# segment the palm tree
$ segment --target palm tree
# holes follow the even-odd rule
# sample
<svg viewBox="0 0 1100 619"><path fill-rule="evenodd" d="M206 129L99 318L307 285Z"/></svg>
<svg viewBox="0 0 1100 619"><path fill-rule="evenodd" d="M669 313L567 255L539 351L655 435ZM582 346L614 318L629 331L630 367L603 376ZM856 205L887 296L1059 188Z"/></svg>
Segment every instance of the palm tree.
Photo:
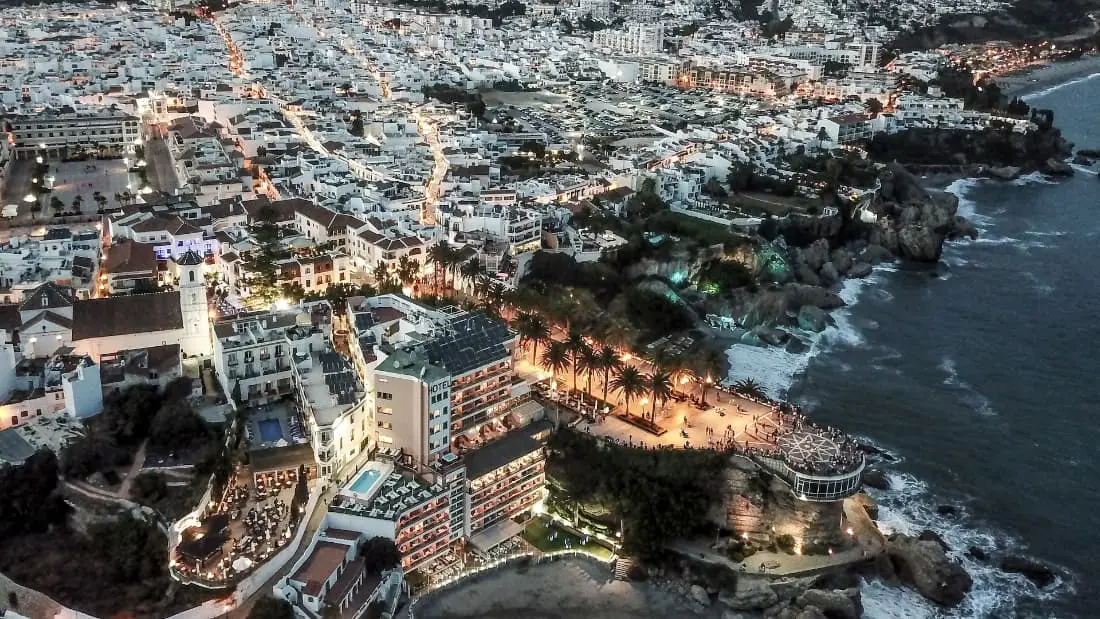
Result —
<svg viewBox="0 0 1100 619"><path fill-rule="evenodd" d="M436 294L440 294L440 289L439 276L447 259L450 249L447 241L442 241L428 249L427 258L434 266L433 271L434 285Z"/></svg>
<svg viewBox="0 0 1100 619"><path fill-rule="evenodd" d="M573 373L573 387L577 388L578 361L583 354L585 350L589 348L581 333L577 331L569 331L566 342L568 347Z"/></svg>
<svg viewBox="0 0 1100 619"><path fill-rule="evenodd" d="M397 275L400 282L405 286L410 286L415 282L419 269L419 263L412 259L408 255L404 255L399 258L397 266Z"/></svg>
<svg viewBox="0 0 1100 619"><path fill-rule="evenodd" d="M753 379L749 378L738 381L733 385L734 390L747 397L761 400L765 400L769 399L767 393L759 383Z"/></svg>
<svg viewBox="0 0 1100 619"><path fill-rule="evenodd" d="M667 400L672 394L673 385L672 374L664 369L658 368L651 374L645 376L645 382L653 401L651 410L650 421L655 423L655 410L659 399L663 401Z"/></svg>
<svg viewBox="0 0 1100 619"><path fill-rule="evenodd" d="M646 392L646 381L642 374L633 366L629 365L625 365L619 369L611 383L612 387L621 394L625 401L626 414L630 415L630 403L632 399Z"/></svg>
<svg viewBox="0 0 1100 619"><path fill-rule="evenodd" d="M612 346L603 346L597 354L598 365L599 370L603 372L603 400L607 400L609 381L610 374L621 366L621 362L617 352Z"/></svg>
<svg viewBox="0 0 1100 619"><path fill-rule="evenodd" d="M580 354L575 360L575 364L586 377L586 391L590 396L592 392L591 382L593 374L597 372L600 368L600 359L599 352L591 347L586 345L582 350Z"/></svg>
<svg viewBox="0 0 1100 619"><path fill-rule="evenodd" d="M446 285L446 274L450 272L451 278L451 288L454 288L456 276L458 272L460 265L464 262L464 258L461 252L456 248L448 246L445 253L444 270L445 282Z"/></svg>
<svg viewBox="0 0 1100 619"><path fill-rule="evenodd" d="M471 287L474 291L475 296L481 296L476 294L476 286L474 286L481 271L480 264L476 257L468 260L462 263L459 268L459 273L464 282Z"/></svg>
<svg viewBox="0 0 1100 619"><path fill-rule="evenodd" d="M521 313L515 321L516 329L522 339L532 343L533 345L533 351L532 360L537 363L538 358L538 348L540 343L545 341L549 338L550 332L548 327L543 319L536 314L530 313Z"/></svg>
<svg viewBox="0 0 1100 619"><path fill-rule="evenodd" d="M720 355L717 351L708 348L698 360L693 370L701 385L702 389L702 404L707 405L706 399L710 386L716 381L716 377L720 376L723 366L723 361Z"/></svg>
<svg viewBox="0 0 1100 619"><path fill-rule="evenodd" d="M570 365L569 358L569 351L568 346L565 342L551 341L541 357L541 365L552 371L552 378L556 381L559 373L567 369Z"/></svg>

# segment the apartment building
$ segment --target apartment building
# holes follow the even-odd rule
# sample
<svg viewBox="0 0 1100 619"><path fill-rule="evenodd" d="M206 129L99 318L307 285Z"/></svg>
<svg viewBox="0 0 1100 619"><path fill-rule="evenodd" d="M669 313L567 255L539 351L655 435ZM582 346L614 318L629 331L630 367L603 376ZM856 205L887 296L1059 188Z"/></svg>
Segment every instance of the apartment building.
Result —
<svg viewBox="0 0 1100 619"><path fill-rule="evenodd" d="M59 108L47 108L32 114L15 114L2 118L2 126L7 133L16 158L21 159L38 156L55 158L86 154L95 155L117 155L133 151L133 147L140 143L139 119L116 108L63 106Z"/></svg>
<svg viewBox="0 0 1100 619"><path fill-rule="evenodd" d="M364 542L371 537L356 530L335 527L331 513L323 529L319 531L302 557L292 567L288 575L282 578L275 586L282 598L298 608L304 616L315 617L328 613L327 609L335 609L339 616L357 617L368 616L367 607L378 601L385 607L394 607L403 589L403 569L387 570L380 574L367 573Z"/></svg>
<svg viewBox="0 0 1100 619"><path fill-rule="evenodd" d="M0 430L20 425L42 416L62 413L80 419L96 415L103 410L103 398L99 366L88 356L70 354L68 348L45 357L21 358L8 332L0 330Z"/></svg>
<svg viewBox="0 0 1100 619"><path fill-rule="evenodd" d="M429 475L448 492L449 544L461 537L472 538L531 507L542 496L544 462L543 443L551 428L543 419L542 405L532 399L529 385L515 373L513 354L518 337L503 323L478 312L428 308L397 294L348 301L353 364L365 370L365 382L373 400L379 447L399 454L404 465Z"/></svg>
<svg viewBox="0 0 1100 619"><path fill-rule="evenodd" d="M261 406L286 398L293 400L306 437L313 450L319 475L327 478L339 472L372 445L371 418L361 381L346 358L336 351L332 343L332 308L324 301L304 304L290 309L246 314L214 323L214 366L222 388L243 406Z"/></svg>
<svg viewBox="0 0 1100 619"><path fill-rule="evenodd" d="M350 485L342 489L329 511L329 522L334 525L362 532L370 537L381 536L393 539L402 555L402 568L407 571L418 569L448 550L452 542L460 537L462 532L460 520L457 535L452 535L453 520L451 516L449 490L436 480L439 476L430 470L421 475L384 457L367 463Z"/></svg>
<svg viewBox="0 0 1100 619"><path fill-rule="evenodd" d="M664 43L664 28L662 24L633 23L622 29L608 29L595 32L593 36L593 45L598 48L603 48L608 50L612 53L631 55L642 55L658 53L662 51Z"/></svg>

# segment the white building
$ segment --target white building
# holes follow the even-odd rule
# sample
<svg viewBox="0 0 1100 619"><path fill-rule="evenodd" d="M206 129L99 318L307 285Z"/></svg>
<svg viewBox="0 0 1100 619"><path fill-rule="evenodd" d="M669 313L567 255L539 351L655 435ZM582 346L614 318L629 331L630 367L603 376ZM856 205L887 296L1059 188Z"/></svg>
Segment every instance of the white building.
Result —
<svg viewBox="0 0 1100 619"><path fill-rule="evenodd" d="M664 27L660 24L653 25L640 23L634 23L621 30L610 29L598 31L593 35L593 43L595 47L607 49L612 53L618 53L632 55L641 55L658 53L663 49L664 37Z"/></svg>

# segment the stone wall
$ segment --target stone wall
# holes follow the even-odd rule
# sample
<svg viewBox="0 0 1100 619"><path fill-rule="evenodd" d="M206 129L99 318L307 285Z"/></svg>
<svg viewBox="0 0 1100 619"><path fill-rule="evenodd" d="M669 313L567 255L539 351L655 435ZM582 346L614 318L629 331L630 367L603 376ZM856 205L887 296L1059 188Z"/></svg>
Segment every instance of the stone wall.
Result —
<svg viewBox="0 0 1100 619"><path fill-rule="evenodd" d="M835 547L847 545L848 539L842 528L843 509L842 502L820 503L799 500L783 481L767 473L747 458L732 456L724 472L720 493L721 498L710 514L712 522L735 531L739 536L745 535L751 544L763 547L774 542L777 535L789 534L803 546L821 544Z"/></svg>

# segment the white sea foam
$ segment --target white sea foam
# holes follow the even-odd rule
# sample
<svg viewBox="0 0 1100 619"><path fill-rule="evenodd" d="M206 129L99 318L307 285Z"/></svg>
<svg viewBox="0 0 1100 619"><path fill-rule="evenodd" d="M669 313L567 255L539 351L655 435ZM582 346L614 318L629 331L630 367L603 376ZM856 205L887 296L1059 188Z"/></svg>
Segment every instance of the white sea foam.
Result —
<svg viewBox="0 0 1100 619"><path fill-rule="evenodd" d="M1017 186L1021 186L1033 184L1055 185L1059 183L1049 178L1040 172L1036 171L1019 177L1010 182L1011 184Z"/></svg>
<svg viewBox="0 0 1100 619"><path fill-rule="evenodd" d="M984 215L977 213L975 209L976 203L968 197L969 191L986 180L979 178L962 178L954 181L945 187L945 191L954 195L958 198L958 205L957 214L966 218L976 227L980 230L983 230L985 225L990 222L990 218Z"/></svg>
<svg viewBox="0 0 1100 619"><path fill-rule="evenodd" d="M1091 167L1073 163L1068 164L1078 172L1092 175L1096 175L1100 174L1097 169Z"/></svg>
<svg viewBox="0 0 1100 619"><path fill-rule="evenodd" d="M866 489L879 504L879 527L885 533L897 532L915 536L926 529L938 532L951 549L950 556L960 562L974 580L974 587L963 603L954 609L946 610L936 607L908 588L893 587L876 581L865 582L862 591L865 619L874 619L950 617L984 619L1004 616L1024 597L1052 598L1072 589L1072 582L1061 581L1041 592L1021 576L1002 572L994 563L977 561L965 553L972 545L988 552L1021 552L1019 541L1001 533L979 529L967 515L965 508L956 506L957 514L953 516L940 515L936 509L938 503L925 483L908 474L886 471L891 489L887 491Z"/></svg>
<svg viewBox="0 0 1100 619"><path fill-rule="evenodd" d="M802 374L814 356L836 345L857 346L863 344L864 340L858 328L853 324L850 309L858 300L861 293L867 286L881 282L875 275L896 270L894 264L880 265L869 278L844 280L838 293L848 306L831 312L835 326L831 326L821 333L809 336L809 350L801 353L792 353L778 347L760 347L737 344L726 350L730 368L728 380L733 381L751 378L758 382L771 397L785 397L796 378Z"/></svg>
<svg viewBox="0 0 1100 619"><path fill-rule="evenodd" d="M1058 84L1043 89L1020 97L1024 102L1037 98L1046 96L1064 88L1094 79L1100 76L1100 72L1094 73Z"/></svg>
<svg viewBox="0 0 1100 619"><path fill-rule="evenodd" d="M997 415L993 408L991 400L960 377L956 369L954 360L949 357L944 357L938 367L947 374L942 384L952 387L959 392L961 401L977 412L983 415Z"/></svg>

